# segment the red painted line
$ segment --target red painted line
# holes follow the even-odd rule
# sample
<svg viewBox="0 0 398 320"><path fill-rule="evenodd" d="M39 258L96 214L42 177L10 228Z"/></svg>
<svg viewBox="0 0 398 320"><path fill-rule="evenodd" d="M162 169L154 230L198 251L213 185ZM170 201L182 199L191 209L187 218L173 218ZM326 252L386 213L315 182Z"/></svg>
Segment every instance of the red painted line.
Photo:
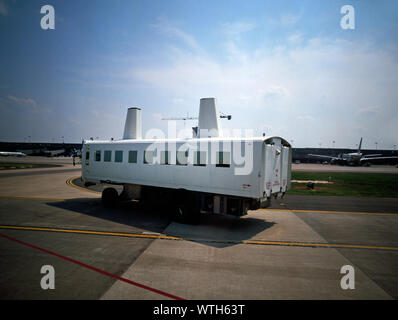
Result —
<svg viewBox="0 0 398 320"><path fill-rule="evenodd" d="M136 282L130 280L110 273L103 270L97 268L67 257L45 249L22 241L2 234L0 236L7 239L18 243L49 254L78 265L99 273L107 276L127 283L144 289L164 296L172 299L179 300L186 300L182 298L165 292Z"/></svg>

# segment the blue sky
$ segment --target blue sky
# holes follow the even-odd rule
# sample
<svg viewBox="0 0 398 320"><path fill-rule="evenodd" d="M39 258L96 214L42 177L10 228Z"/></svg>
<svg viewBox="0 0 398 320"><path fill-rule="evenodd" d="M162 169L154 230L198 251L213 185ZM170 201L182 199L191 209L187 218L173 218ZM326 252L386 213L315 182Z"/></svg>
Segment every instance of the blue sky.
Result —
<svg viewBox="0 0 398 320"><path fill-rule="evenodd" d="M332 147L354 147L363 135L365 148L381 148L392 149L397 144L398 96L398 1L388 1L314 1L177 1L173 0L151 1L42 1L0 0L0 140L7 141L43 141L56 141L79 142L84 137L121 138L127 106L142 107L144 133L153 127L167 131L167 123L162 117L197 115L200 97L217 97L221 112L232 114L232 121L222 120L223 126L230 129L252 129L256 134L279 135L294 142L296 147ZM340 8L348 3L355 8L355 30L343 30L340 26ZM55 30L42 30L40 8L48 3L55 8ZM179 130L185 126L182 121L177 123ZM185 124L187 128L196 124L192 121Z"/></svg>

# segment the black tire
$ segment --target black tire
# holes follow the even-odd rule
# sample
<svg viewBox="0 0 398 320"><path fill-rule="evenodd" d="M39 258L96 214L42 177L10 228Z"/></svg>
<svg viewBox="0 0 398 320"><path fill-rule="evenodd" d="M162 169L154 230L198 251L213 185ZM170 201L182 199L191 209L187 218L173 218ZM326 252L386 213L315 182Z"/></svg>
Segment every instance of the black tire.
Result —
<svg viewBox="0 0 398 320"><path fill-rule="evenodd" d="M175 205L173 220L180 223L187 224L199 224L200 220L200 196L195 193L186 192L180 193Z"/></svg>
<svg viewBox="0 0 398 320"><path fill-rule="evenodd" d="M175 206L173 220L180 223L185 223L185 222L187 219L188 214L187 209L184 204L178 204Z"/></svg>
<svg viewBox="0 0 398 320"><path fill-rule="evenodd" d="M107 188L103 190L102 195L102 202L104 206L108 208L115 207L117 204L119 200L119 196L117 191L113 188Z"/></svg>

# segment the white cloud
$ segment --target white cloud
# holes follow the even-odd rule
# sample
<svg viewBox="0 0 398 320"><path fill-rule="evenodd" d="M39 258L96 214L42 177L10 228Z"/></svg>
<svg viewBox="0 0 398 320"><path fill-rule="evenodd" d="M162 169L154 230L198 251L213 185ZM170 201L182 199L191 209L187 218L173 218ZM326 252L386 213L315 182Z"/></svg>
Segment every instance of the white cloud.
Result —
<svg viewBox="0 0 398 320"><path fill-rule="evenodd" d="M22 108L22 110L34 113L44 112L45 113L51 112L51 109L39 106L35 100L31 98L23 98L10 95L8 97L7 96L8 100L12 105L12 106L16 106L20 108Z"/></svg>
<svg viewBox="0 0 398 320"><path fill-rule="evenodd" d="M302 43L303 39L303 35L302 33L297 31L293 33L288 36L287 41L291 44L298 44Z"/></svg>
<svg viewBox="0 0 398 320"><path fill-rule="evenodd" d="M97 121L110 121L108 120L117 121L121 119L117 116L113 114L96 110L97 109L92 109L91 108L90 113Z"/></svg>
<svg viewBox="0 0 398 320"><path fill-rule="evenodd" d="M280 20L280 24L285 27L288 26L290 26L295 24L300 20L300 16L299 14L295 14L287 13L289 14L285 14L281 15Z"/></svg>
<svg viewBox="0 0 398 320"><path fill-rule="evenodd" d="M318 145L319 141L344 141L354 144L360 135L366 137L366 132L374 132L381 136L379 140L386 140L398 135L392 120L398 118L398 111L394 103L398 100L398 63L393 51L374 46L370 43L327 38L316 38L306 39L302 33L297 31L290 34L289 39L294 46L269 46L259 43L258 47L249 50L233 35L250 31L253 26L249 24L223 24L230 29L216 53L191 49L201 46L194 37L184 30L171 28L164 35L168 37L174 33L172 44L182 39L190 39L182 42L183 46L171 45L162 52L162 59L155 59L131 68L126 73L126 82L130 87L138 85L144 87L150 92L155 92L168 102L161 104L171 110L172 115L184 115L188 112L196 111L199 99L203 97L217 97L221 110L233 116L231 121L223 122L223 125L260 130L265 120L274 122L274 128L282 129L288 139L294 139L297 146L305 146ZM363 117L371 112L377 113L378 117ZM380 130L381 126L389 130ZM319 133L314 138L314 132Z"/></svg>
<svg viewBox="0 0 398 320"><path fill-rule="evenodd" d="M174 98L171 100L173 104L180 105L182 105L187 102L182 98Z"/></svg>
<svg viewBox="0 0 398 320"><path fill-rule="evenodd" d="M171 38L176 38L180 40L186 45L191 48L197 50L201 50L200 46L199 45L193 36L185 32L180 28L174 25L166 19L162 18L159 18L157 23L150 25L154 28L160 33L165 35Z"/></svg>
<svg viewBox="0 0 398 320"><path fill-rule="evenodd" d="M296 24L301 18L301 13L285 13L278 16L277 16L268 20L268 23L282 27L287 28L285 27L290 27Z"/></svg>
<svg viewBox="0 0 398 320"><path fill-rule="evenodd" d="M274 85L265 90L264 95L265 97L270 98L280 97L284 97L289 95L289 91L285 88L281 86Z"/></svg>
<svg viewBox="0 0 398 320"><path fill-rule="evenodd" d="M255 24L253 23L239 21L241 22L227 23L222 23L221 26L222 31L226 36L235 38L240 36L243 33L249 32L255 28Z"/></svg>
<svg viewBox="0 0 398 320"><path fill-rule="evenodd" d="M13 96L8 96L8 97L9 100L18 103L16 104L29 105L33 107L37 107L37 102L30 98L21 98Z"/></svg>
<svg viewBox="0 0 398 320"><path fill-rule="evenodd" d="M152 117L156 120L162 120L164 118L161 113L152 113Z"/></svg>
<svg viewBox="0 0 398 320"><path fill-rule="evenodd" d="M206 55L189 53L182 50L176 56L174 51L171 58L172 63L160 67L148 65L135 68L129 73L134 81L149 84L152 88L162 89L173 95L190 100L204 96L216 96L226 104L238 107L259 107L266 106L265 98L280 98L284 102L271 106L275 109L280 108L294 111L297 107L308 109L322 107L320 100L326 97L322 103L326 103L325 107L332 107L336 110L345 110L368 100L370 95L372 100L389 96L391 105L391 95L396 95L392 81L389 86L385 85L387 78L397 81L394 71L398 71L398 65L388 53L375 51L365 45L340 40L332 41L321 39L314 39L292 49L276 48L257 50L256 56L237 47L235 52L227 51L226 60L221 62ZM240 60L245 63L233 63Z"/></svg>
<svg viewBox="0 0 398 320"><path fill-rule="evenodd" d="M357 111L358 114L361 115L369 116L371 114L376 114L381 111L381 108L378 106L365 106L367 107L358 108Z"/></svg>
<svg viewBox="0 0 398 320"><path fill-rule="evenodd" d="M308 115L299 115L298 117L297 115L297 120L306 121L313 121L316 119L312 116Z"/></svg>

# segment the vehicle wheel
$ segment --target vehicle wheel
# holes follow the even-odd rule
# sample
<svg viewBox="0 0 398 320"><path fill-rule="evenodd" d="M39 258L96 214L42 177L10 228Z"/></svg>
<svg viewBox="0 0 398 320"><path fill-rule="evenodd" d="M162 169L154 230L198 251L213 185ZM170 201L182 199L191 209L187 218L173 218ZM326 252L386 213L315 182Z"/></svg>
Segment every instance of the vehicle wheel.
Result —
<svg viewBox="0 0 398 320"><path fill-rule="evenodd" d="M189 207L187 207L183 205L178 205L175 210L174 220L179 223L196 225L199 224L200 220L200 211L195 209L193 206Z"/></svg>
<svg viewBox="0 0 398 320"><path fill-rule="evenodd" d="M187 212L187 208L183 205L185 204L179 204L177 205L176 205L173 219L177 222L181 223L185 223L185 222L187 219L188 214Z"/></svg>
<svg viewBox="0 0 398 320"><path fill-rule="evenodd" d="M118 203L119 197L118 192L113 188L107 188L103 190L102 195L102 202L105 207L114 207Z"/></svg>
<svg viewBox="0 0 398 320"><path fill-rule="evenodd" d="M198 224L200 221L200 205L199 196L195 194L185 194L184 197L179 199L181 201L177 201L174 211L174 217L173 217L176 222L187 224Z"/></svg>

